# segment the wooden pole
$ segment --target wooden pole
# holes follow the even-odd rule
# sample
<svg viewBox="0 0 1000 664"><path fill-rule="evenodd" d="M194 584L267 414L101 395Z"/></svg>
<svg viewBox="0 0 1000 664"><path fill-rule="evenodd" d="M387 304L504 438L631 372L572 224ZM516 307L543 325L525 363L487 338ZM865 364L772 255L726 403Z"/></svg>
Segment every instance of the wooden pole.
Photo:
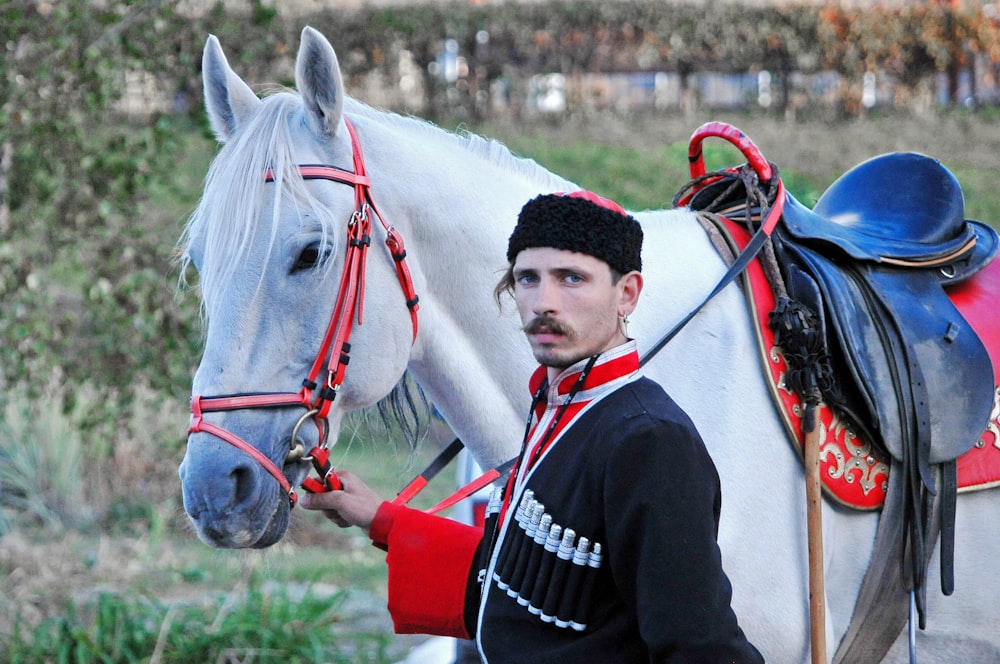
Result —
<svg viewBox="0 0 1000 664"><path fill-rule="evenodd" d="M819 455L821 439L818 418L820 406L811 406L814 415L805 419L813 422L812 430L805 432L803 444L806 479L808 550L809 562L809 598L811 658L812 664L827 664L825 621L825 592L822 517L822 494Z"/></svg>

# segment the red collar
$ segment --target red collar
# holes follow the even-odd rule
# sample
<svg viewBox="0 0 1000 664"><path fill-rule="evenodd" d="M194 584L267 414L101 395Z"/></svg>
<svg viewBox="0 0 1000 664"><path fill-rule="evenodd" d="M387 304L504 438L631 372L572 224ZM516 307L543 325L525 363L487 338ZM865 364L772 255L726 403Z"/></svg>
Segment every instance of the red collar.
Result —
<svg viewBox="0 0 1000 664"><path fill-rule="evenodd" d="M602 353L586 378L580 392L592 390L612 381L632 374L639 369L639 357L635 340L629 340L628 342ZM548 387L548 401L555 400L561 402L561 398L568 394L578 379L589 358L585 358L560 373L554 381L554 387ZM529 381L529 390L533 396L542 386L547 376L547 367L539 366L532 375Z"/></svg>

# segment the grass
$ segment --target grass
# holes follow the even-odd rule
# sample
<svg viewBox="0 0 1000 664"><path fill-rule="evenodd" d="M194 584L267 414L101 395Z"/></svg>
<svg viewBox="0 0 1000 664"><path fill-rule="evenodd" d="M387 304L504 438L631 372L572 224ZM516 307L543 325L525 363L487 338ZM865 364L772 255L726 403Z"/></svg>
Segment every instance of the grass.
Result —
<svg viewBox="0 0 1000 664"><path fill-rule="evenodd" d="M80 522L85 516L83 512L86 504L77 471L82 466L85 452L83 441L71 415L49 415L42 403L15 401L7 404L0 414L0 527L0 534L9 529L12 521L34 521L49 527L59 527Z"/></svg>
<svg viewBox="0 0 1000 664"><path fill-rule="evenodd" d="M392 636L384 604L386 573L384 557L360 532L339 529L316 513L296 509L285 541L265 551L212 550L195 539L178 504L176 470L183 449L163 449L150 467L136 471L134 458L150 458L128 441L118 441L130 451L103 461L88 454L75 411L45 408L56 400L52 394L36 405L13 395L3 414L0 452L3 481L0 504L7 523L0 540L0 660L13 662L270 661L388 662L398 658L413 641ZM412 452L378 424L363 417L350 420L333 452L334 464L357 472L385 497L392 497L437 451L430 440ZM428 507L454 488L454 475L446 471L413 502L416 507ZM146 418L145 444L174 435L173 425L140 410L129 415ZM95 489L95 477L104 474L116 478L114 497ZM87 390L77 389L77 408L85 411L91 403ZM142 502L142 496L163 495L159 501ZM184 412L173 412L172 419L184 422Z"/></svg>

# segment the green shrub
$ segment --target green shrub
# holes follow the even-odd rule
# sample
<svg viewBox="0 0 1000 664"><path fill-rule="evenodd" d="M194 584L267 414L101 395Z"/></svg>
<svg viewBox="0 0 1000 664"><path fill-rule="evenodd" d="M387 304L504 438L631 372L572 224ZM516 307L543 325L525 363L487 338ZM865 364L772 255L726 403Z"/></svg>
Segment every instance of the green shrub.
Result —
<svg viewBox="0 0 1000 664"><path fill-rule="evenodd" d="M389 635L375 632L345 614L346 593L318 594L308 589L301 596L282 590L262 590L257 584L241 595L217 598L211 605L179 602L168 603L145 595L99 593L91 600L74 600L63 615L46 618L35 628L18 621L10 635L0 635L0 651L6 651L6 660L14 664L44 661L75 663L104 662L109 664L151 662L158 664L231 661L256 662L325 662L351 664L358 662L388 662Z"/></svg>

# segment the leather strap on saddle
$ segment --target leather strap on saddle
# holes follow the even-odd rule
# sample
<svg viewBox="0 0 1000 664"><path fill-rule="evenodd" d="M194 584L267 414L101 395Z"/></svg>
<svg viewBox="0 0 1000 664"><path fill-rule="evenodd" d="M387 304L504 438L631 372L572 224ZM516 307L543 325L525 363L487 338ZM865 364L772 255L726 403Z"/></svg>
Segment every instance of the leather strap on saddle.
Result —
<svg viewBox="0 0 1000 664"><path fill-rule="evenodd" d="M862 583L849 626L841 640L832 660L833 664L853 664L857 662L878 662L882 660L905 626L908 613L910 587L904 577L904 567L901 563L899 543L906 539L906 527L903 519L906 485L894 461L886 499L880 518L872 557ZM922 557L929 557L933 550L940 524L934 516L940 513L933 503L927 513L932 519L925 526L926 538Z"/></svg>

